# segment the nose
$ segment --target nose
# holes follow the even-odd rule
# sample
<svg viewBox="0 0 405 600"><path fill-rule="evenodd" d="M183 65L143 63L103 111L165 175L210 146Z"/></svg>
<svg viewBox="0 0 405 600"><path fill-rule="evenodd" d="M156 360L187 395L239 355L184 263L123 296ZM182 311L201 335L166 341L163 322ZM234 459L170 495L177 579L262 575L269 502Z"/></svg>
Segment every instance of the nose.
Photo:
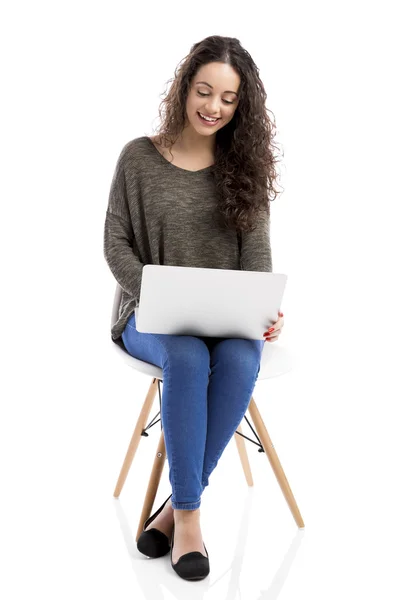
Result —
<svg viewBox="0 0 405 600"><path fill-rule="evenodd" d="M212 100L206 105L207 107L206 109L209 115L213 115L218 116L221 114L219 101Z"/></svg>

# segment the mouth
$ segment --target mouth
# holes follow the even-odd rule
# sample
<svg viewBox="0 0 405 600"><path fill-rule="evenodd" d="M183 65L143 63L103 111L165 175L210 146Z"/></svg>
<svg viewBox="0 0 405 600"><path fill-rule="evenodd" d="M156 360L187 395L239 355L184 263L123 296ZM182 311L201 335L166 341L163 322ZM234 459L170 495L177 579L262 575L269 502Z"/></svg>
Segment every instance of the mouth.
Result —
<svg viewBox="0 0 405 600"><path fill-rule="evenodd" d="M205 124L203 125L211 126L215 125L220 119L221 118L217 118L214 120L209 119L211 120L204 119L199 111L197 111L197 114L201 123Z"/></svg>

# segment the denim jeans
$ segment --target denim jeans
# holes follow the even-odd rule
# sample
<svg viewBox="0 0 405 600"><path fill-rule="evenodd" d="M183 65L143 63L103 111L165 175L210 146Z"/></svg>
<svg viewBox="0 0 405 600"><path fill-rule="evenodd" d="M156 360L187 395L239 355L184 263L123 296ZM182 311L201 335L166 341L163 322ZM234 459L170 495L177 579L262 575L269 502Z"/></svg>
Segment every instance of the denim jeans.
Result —
<svg viewBox="0 0 405 600"><path fill-rule="evenodd" d="M208 480L218 461L242 420L248 408L260 369L261 358L265 340L258 340L144 333L137 331L135 327L135 313L131 314L122 335L123 343L128 352L134 357L162 368L163 389L161 403L161 421L169 467L169 478L172 490L171 502L174 509L191 510L200 508L202 492L208 484Z"/></svg>

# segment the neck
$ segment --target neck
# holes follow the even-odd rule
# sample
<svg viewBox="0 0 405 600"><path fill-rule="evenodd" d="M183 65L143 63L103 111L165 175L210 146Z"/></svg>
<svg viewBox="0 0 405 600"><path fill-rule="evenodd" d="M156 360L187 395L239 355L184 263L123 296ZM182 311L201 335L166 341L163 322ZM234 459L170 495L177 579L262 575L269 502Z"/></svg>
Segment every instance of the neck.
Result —
<svg viewBox="0 0 405 600"><path fill-rule="evenodd" d="M215 151L216 137L215 135L206 136L198 134L190 125L186 125L183 130L178 139L176 140L175 145L180 150L190 154L209 155L213 155Z"/></svg>

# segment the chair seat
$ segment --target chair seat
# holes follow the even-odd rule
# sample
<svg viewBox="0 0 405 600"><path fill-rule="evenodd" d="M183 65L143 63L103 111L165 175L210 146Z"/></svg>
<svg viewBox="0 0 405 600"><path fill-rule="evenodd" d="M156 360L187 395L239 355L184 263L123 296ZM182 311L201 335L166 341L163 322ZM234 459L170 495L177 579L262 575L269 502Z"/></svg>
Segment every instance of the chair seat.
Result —
<svg viewBox="0 0 405 600"><path fill-rule="evenodd" d="M263 349L260 369L258 380L268 379L282 375L292 370L292 363L291 356L278 340L272 343L266 342ZM127 365L146 375L159 379L163 381L163 371L161 367L155 365L133 357L116 343L111 340L112 345L120 356L120 359L125 361Z"/></svg>

